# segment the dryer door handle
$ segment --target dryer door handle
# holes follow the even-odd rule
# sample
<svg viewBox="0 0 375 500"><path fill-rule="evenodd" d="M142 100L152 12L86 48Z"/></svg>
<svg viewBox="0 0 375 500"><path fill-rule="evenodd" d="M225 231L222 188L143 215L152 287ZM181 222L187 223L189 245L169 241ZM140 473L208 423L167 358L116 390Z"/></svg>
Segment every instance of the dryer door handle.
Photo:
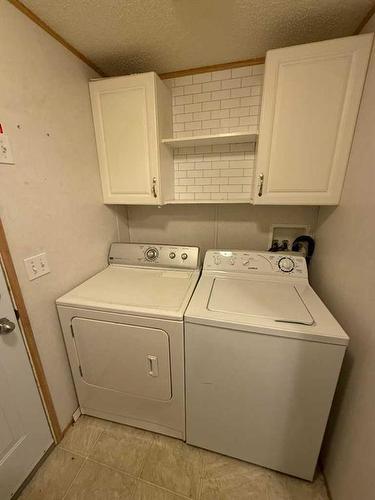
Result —
<svg viewBox="0 0 375 500"><path fill-rule="evenodd" d="M152 355L147 355L148 367L148 374L151 376L156 377L159 375L158 366L158 359L156 356Z"/></svg>

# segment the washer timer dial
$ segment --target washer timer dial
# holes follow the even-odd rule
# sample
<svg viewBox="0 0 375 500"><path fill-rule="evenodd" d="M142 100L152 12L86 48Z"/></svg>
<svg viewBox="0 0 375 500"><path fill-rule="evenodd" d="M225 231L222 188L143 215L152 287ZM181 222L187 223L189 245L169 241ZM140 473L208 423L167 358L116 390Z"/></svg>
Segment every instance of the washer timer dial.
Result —
<svg viewBox="0 0 375 500"><path fill-rule="evenodd" d="M289 273L290 272L292 272L295 266L295 264L293 260L291 258L287 257L282 257L278 262L278 266L281 271Z"/></svg>
<svg viewBox="0 0 375 500"><path fill-rule="evenodd" d="M147 249L145 253L146 260L151 261L152 261L156 260L159 255L159 253L157 249L153 247L151 247Z"/></svg>

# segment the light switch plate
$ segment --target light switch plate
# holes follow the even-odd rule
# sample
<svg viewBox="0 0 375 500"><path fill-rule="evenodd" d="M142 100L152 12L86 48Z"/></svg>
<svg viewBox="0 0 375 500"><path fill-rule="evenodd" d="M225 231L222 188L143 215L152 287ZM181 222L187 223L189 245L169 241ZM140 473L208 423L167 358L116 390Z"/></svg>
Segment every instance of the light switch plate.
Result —
<svg viewBox="0 0 375 500"><path fill-rule="evenodd" d="M14 160L12 151L9 139L9 136L5 133L0 133L0 163L3 164L14 164Z"/></svg>
<svg viewBox="0 0 375 500"><path fill-rule="evenodd" d="M46 253L42 253L25 259L24 260L25 267L30 281L40 277L51 272L49 267Z"/></svg>

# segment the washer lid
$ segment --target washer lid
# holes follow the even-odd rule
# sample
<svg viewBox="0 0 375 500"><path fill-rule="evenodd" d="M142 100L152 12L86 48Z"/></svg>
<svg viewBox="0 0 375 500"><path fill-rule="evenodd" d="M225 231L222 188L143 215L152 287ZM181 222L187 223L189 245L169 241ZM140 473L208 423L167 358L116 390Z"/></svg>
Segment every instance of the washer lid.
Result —
<svg viewBox="0 0 375 500"><path fill-rule="evenodd" d="M209 272L202 275L185 313L185 322L217 328L218 336L223 329L276 336L341 345L347 345L350 339L306 280L285 278L276 279L265 276L260 279L254 276L240 277L238 273L225 273L216 274ZM285 286L279 288L279 283Z"/></svg>
<svg viewBox="0 0 375 500"><path fill-rule="evenodd" d="M234 313L249 316L271 319L278 322L296 323L306 325L312 325L314 320L293 283L269 282L255 280L235 279L216 277L214 280L208 304L207 309L214 312Z"/></svg>
<svg viewBox="0 0 375 500"><path fill-rule="evenodd" d="M182 319L183 314L195 286L199 275L198 271L184 270L155 269L136 267L129 267L122 265L111 265L103 271L94 276L57 300L57 305L62 305L135 314L149 316L159 316L174 319Z"/></svg>

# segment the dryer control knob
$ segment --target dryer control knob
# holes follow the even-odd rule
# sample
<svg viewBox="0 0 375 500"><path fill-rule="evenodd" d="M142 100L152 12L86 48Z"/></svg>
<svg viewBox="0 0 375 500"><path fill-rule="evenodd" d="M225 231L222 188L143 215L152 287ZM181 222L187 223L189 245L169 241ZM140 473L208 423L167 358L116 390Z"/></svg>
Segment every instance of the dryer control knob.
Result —
<svg viewBox="0 0 375 500"><path fill-rule="evenodd" d="M169 255L170 259L174 259L176 257L176 253L174 252L170 252Z"/></svg>
<svg viewBox="0 0 375 500"><path fill-rule="evenodd" d="M184 260L186 260L188 258L188 254L186 253L182 253L181 255L181 259Z"/></svg>
<svg viewBox="0 0 375 500"><path fill-rule="evenodd" d="M145 256L148 261L153 261L158 257L159 253L157 249L151 247L146 250Z"/></svg>
<svg viewBox="0 0 375 500"><path fill-rule="evenodd" d="M287 257L282 257L278 262L278 266L281 271L286 272L292 272L295 266L295 264L293 260L291 258Z"/></svg>

